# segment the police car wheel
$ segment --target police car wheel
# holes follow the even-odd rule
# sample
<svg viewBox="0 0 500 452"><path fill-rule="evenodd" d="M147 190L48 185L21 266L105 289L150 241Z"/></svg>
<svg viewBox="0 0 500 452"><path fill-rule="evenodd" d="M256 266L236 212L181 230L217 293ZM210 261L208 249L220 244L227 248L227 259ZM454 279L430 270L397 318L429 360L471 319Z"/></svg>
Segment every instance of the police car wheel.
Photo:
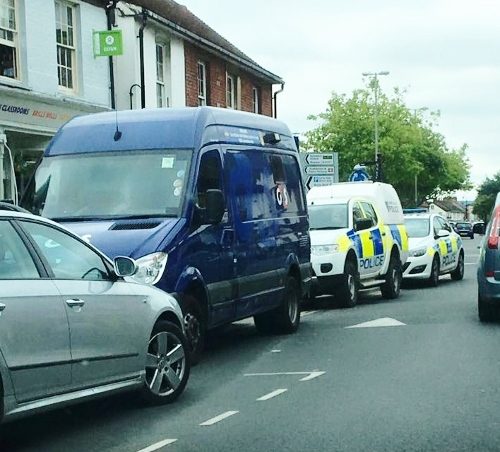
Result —
<svg viewBox="0 0 500 452"><path fill-rule="evenodd" d="M392 255L390 260L389 267L387 272L386 281L381 287L381 291L383 298L388 299L394 299L399 297L401 287L402 277L402 272L400 263L399 259L396 255Z"/></svg>
<svg viewBox="0 0 500 452"><path fill-rule="evenodd" d="M357 269L355 264L352 260L348 260L345 265L344 274L342 280L336 290L335 295L341 305L342 306L347 308L354 307L357 303L358 297L359 281L359 277Z"/></svg>
<svg viewBox="0 0 500 452"><path fill-rule="evenodd" d="M452 280L459 281L457 280L462 280L464 276L464 254L460 253L456 269L451 272L451 276Z"/></svg>
<svg viewBox="0 0 500 452"><path fill-rule="evenodd" d="M428 282L429 286L433 287L437 287L439 283L440 266L438 257L439 256L435 255L432 262L431 267L431 273L429 277Z"/></svg>

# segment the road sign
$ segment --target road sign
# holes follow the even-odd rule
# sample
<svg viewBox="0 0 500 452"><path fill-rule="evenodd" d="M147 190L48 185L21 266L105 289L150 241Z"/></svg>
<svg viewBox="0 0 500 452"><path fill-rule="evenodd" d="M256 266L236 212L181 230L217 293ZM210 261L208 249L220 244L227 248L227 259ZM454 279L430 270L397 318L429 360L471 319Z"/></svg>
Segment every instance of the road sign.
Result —
<svg viewBox="0 0 500 452"><path fill-rule="evenodd" d="M335 172L335 168L332 166L306 166L305 169L305 173L308 175L327 175L332 174L332 176Z"/></svg>
<svg viewBox="0 0 500 452"><path fill-rule="evenodd" d="M334 176L332 175L321 175L319 176L314 176L308 177L306 182L306 186L308 190L312 188L312 187L325 186L331 185L335 183Z"/></svg>
<svg viewBox="0 0 500 452"><path fill-rule="evenodd" d="M332 153L328 154L320 153L307 153L305 157L305 161L307 165L333 165L334 163L334 154Z"/></svg>
<svg viewBox="0 0 500 452"><path fill-rule="evenodd" d="M123 47L122 34L121 30L115 30L95 31L93 35L94 39L94 56L108 56L123 55Z"/></svg>

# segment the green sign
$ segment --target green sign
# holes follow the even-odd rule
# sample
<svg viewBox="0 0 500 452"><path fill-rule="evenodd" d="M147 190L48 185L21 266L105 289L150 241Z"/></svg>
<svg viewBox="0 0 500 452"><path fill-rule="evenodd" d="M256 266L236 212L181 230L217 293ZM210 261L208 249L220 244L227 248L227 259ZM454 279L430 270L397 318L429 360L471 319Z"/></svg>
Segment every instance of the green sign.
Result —
<svg viewBox="0 0 500 452"><path fill-rule="evenodd" d="M107 30L105 31L98 31L94 32L94 56L114 56L123 54L123 47L122 34L121 30Z"/></svg>

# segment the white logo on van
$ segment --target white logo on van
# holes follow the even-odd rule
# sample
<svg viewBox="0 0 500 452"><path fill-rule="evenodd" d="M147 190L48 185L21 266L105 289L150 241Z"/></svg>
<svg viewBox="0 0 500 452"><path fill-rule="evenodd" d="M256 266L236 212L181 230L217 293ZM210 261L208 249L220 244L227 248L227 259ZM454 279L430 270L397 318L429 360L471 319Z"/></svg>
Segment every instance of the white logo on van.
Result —
<svg viewBox="0 0 500 452"><path fill-rule="evenodd" d="M276 201L278 205L284 209L288 208L289 199L287 189L285 184L281 183L277 183L275 190Z"/></svg>

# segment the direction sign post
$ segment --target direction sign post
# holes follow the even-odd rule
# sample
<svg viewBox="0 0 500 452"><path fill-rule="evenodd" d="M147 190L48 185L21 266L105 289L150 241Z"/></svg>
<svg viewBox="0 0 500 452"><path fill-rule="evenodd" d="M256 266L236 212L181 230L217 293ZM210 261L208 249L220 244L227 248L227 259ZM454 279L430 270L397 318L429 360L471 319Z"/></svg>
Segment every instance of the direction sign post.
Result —
<svg viewBox="0 0 500 452"><path fill-rule="evenodd" d="M339 181L338 162L338 153L299 153L302 165L302 169L303 177L306 189L308 190L316 186L324 186L331 185Z"/></svg>

